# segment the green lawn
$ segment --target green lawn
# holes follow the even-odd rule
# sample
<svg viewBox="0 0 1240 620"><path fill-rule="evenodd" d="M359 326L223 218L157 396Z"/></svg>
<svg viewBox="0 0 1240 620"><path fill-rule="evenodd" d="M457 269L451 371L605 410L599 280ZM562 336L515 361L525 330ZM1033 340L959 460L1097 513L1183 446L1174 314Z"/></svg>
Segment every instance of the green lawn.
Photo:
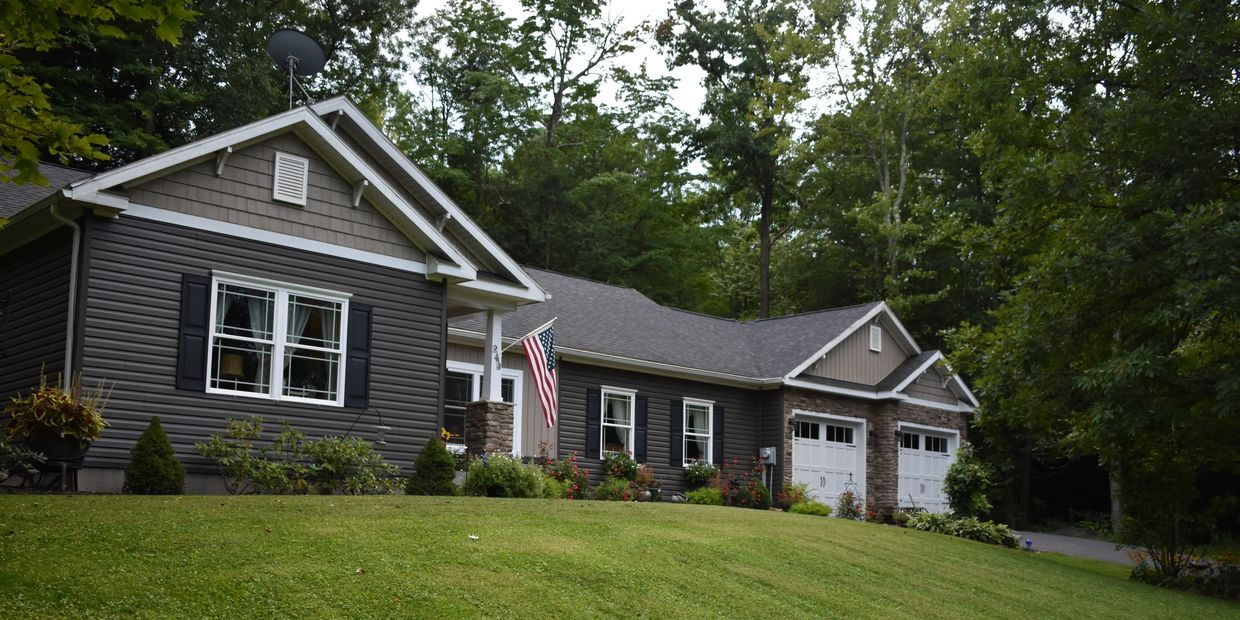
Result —
<svg viewBox="0 0 1240 620"><path fill-rule="evenodd" d="M1167 618L1240 617L1240 605L1128 582L1123 567L1054 556L1036 555L892 527L782 513L684 505L461 498L369 497L161 497L0 495L0 618L171 617L407 617L411 616L574 617L622 616L681 617L906 617Z"/></svg>

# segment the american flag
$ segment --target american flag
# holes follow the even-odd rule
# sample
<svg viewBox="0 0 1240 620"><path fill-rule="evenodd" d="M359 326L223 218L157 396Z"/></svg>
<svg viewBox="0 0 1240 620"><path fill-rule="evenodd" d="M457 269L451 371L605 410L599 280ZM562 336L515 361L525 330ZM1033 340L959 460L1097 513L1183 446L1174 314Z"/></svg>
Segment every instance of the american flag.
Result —
<svg viewBox="0 0 1240 620"><path fill-rule="evenodd" d="M554 327L549 325L544 329L525 338L522 343L538 392L539 397L544 413L545 422L548 428L554 427L557 413L557 383L554 341Z"/></svg>

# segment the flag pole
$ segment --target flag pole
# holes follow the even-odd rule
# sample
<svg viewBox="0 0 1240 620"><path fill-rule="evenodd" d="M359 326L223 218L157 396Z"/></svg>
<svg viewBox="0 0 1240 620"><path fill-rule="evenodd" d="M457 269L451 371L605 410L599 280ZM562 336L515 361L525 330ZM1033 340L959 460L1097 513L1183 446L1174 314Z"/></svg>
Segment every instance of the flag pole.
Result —
<svg viewBox="0 0 1240 620"><path fill-rule="evenodd" d="M521 342L530 336L541 331L553 323L559 317L555 317L531 331L524 336L516 340L512 343L502 348L500 352L501 354L505 352L510 348Z"/></svg>

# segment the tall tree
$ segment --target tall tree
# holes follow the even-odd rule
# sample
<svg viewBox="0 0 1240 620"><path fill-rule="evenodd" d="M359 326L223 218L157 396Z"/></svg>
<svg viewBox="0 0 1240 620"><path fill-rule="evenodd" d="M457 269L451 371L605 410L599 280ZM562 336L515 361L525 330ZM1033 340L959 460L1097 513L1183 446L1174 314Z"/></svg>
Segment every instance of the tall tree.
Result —
<svg viewBox="0 0 1240 620"><path fill-rule="evenodd" d="M756 224L758 234L759 318L770 315L770 266L773 243L795 227L789 216L795 202L787 168L804 101L810 96L809 71L831 54L835 31L842 15L837 5L828 2L793 0L742 0L728 3L722 11L703 10L688 0L676 3L672 17L658 27L656 39L671 50L673 65L695 65L704 72L705 97L701 110L708 123L694 136L694 143L716 181L743 201L742 217Z"/></svg>
<svg viewBox="0 0 1240 620"><path fill-rule="evenodd" d="M72 157L93 160L106 159L107 138L93 127L83 128L82 123L66 110L57 90L47 91L45 84L23 59L46 54L57 46L62 23L90 36L111 41L132 40L121 26L132 23L131 32L154 32L152 38L168 46L179 42L183 25L196 14L181 0L112 0L99 3L48 0L37 2L8 2L0 13L0 182L22 182L47 183L36 168L40 158L53 157L65 161ZM93 94L83 93L89 99Z"/></svg>

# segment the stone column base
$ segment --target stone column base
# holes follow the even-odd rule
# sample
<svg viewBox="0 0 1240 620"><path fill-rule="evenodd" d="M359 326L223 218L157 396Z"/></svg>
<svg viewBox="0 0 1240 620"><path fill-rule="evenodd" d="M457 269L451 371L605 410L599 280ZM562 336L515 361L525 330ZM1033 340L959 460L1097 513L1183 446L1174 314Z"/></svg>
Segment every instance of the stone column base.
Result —
<svg viewBox="0 0 1240 620"><path fill-rule="evenodd" d="M476 455L487 453L497 453L510 454L513 448L514 405L510 403L479 401L466 404L466 417L465 440L467 454Z"/></svg>

